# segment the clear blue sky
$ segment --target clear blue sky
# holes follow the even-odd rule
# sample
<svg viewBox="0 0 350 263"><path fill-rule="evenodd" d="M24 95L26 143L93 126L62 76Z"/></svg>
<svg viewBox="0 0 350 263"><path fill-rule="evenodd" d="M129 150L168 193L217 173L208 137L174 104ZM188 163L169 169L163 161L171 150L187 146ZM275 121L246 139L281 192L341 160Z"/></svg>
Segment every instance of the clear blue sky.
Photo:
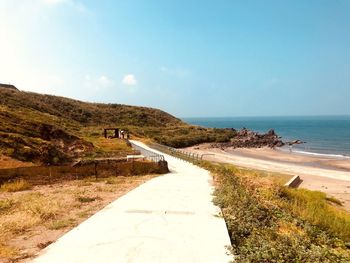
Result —
<svg viewBox="0 0 350 263"><path fill-rule="evenodd" d="M239 1L139 0L0 0L0 82L13 83L21 89L70 97L89 101L108 102L157 107L181 117L208 116L245 116L350 114L350 0L295 0L287 1L273 0Z"/></svg>

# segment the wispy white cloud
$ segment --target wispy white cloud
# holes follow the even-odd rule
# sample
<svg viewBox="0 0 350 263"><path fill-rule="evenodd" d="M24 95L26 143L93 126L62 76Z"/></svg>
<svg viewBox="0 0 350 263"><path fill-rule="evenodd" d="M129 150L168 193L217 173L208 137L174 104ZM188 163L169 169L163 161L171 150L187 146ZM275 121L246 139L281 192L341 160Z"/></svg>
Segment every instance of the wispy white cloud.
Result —
<svg viewBox="0 0 350 263"><path fill-rule="evenodd" d="M85 87L89 89L93 89L98 90L106 88L110 88L114 86L115 86L115 81L112 79L104 75L101 76L97 78L93 77L89 76L91 75L86 75L85 78Z"/></svg>
<svg viewBox="0 0 350 263"><path fill-rule="evenodd" d="M107 87L113 86L114 82L113 80L103 75L97 80L97 82L100 86Z"/></svg>
<svg viewBox="0 0 350 263"><path fill-rule="evenodd" d="M122 84L129 86L133 86L137 85L138 82L137 81L134 75L132 74L128 74L124 76L122 80Z"/></svg>

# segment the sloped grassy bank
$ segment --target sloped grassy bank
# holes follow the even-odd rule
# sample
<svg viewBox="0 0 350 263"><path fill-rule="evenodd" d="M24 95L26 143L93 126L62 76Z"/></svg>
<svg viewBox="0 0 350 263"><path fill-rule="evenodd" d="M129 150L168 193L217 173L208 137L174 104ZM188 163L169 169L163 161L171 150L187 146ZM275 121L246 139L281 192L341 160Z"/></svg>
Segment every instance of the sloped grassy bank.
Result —
<svg viewBox="0 0 350 263"><path fill-rule="evenodd" d="M109 146L99 141L103 135L103 129L107 127L117 127L127 132L136 138L147 138L174 147L185 147L206 142L228 142L236 135L236 131L229 129L217 129L192 126L169 114L158 109L117 104L107 104L83 102L67 98L21 91L0 87L0 154L24 162L32 162L36 164L52 164L59 165L72 162L76 159L90 157L99 158L112 153L105 149ZM130 149L113 150L113 153L123 157Z"/></svg>
<svg viewBox="0 0 350 263"><path fill-rule="evenodd" d="M0 87L0 154L25 162L32 162L36 164L52 164L59 165L72 162L76 159L91 157L102 157L111 153L103 150L99 141L103 135L103 129L107 127L117 127L126 131L135 138L150 139L158 143L177 148L188 147L203 143L214 143L220 146L244 146L248 147L275 146L282 143L274 132L270 131L268 134L262 135L247 130L237 131L233 129L224 129L208 128L190 125L175 117L159 109L118 104L105 104L84 102L62 97L26 92ZM119 156L125 153L113 151ZM124 152L131 149L120 149Z"/></svg>
<svg viewBox="0 0 350 263"><path fill-rule="evenodd" d="M327 197L324 193L299 189L290 189L283 187L278 177L263 172L239 169L231 165L217 164L202 161L201 166L209 170L213 173L216 184L215 201L222 209L232 242L232 251L236 258L236 262L350 262L350 215L336 206L337 200Z"/></svg>

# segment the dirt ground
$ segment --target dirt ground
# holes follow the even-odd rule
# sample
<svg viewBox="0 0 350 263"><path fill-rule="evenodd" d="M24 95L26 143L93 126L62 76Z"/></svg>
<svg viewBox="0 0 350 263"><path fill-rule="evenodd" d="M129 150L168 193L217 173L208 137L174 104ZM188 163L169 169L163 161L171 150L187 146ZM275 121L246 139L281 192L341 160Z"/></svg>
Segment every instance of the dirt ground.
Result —
<svg viewBox="0 0 350 263"><path fill-rule="evenodd" d="M24 262L34 256L41 250L89 217L119 197L148 180L157 175L147 175L145 176L121 177L115 177L105 178L97 180L93 178L59 183L52 185L36 186L29 190L18 192L0 192L0 263L15 262Z"/></svg>
<svg viewBox="0 0 350 263"><path fill-rule="evenodd" d="M3 155L0 154L0 165L1 169L11 168L24 167L32 166L35 164L27 162L22 162L20 161L7 156Z"/></svg>

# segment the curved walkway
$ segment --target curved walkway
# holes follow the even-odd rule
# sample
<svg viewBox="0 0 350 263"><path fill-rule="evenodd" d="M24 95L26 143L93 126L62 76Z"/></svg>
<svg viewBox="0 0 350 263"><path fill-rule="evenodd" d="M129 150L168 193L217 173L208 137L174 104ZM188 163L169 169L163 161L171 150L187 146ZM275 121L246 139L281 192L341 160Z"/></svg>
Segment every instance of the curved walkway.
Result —
<svg viewBox="0 0 350 263"><path fill-rule="evenodd" d="M100 262L109 263L140 262L144 263L149 262L176 262L193 263L197 262L220 263L228 262L233 259L228 254L227 246L231 245L224 220L220 216L220 211L212 202L212 194L211 177L208 171L162 153L168 162L171 173L151 180L142 185L115 201L49 246L33 262L39 263ZM136 144L145 148L150 149L140 142L132 141Z"/></svg>

